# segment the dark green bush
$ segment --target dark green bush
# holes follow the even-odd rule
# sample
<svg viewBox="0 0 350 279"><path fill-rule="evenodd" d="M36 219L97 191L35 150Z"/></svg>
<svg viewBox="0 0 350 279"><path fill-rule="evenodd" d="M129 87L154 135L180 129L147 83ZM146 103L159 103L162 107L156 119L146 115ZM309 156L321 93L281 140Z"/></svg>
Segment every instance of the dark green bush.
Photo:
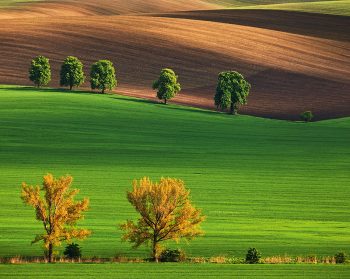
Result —
<svg viewBox="0 0 350 279"><path fill-rule="evenodd" d="M301 120L307 122L313 121L312 120L314 117L313 113L310 111L306 111L300 114L300 116Z"/></svg>
<svg viewBox="0 0 350 279"><path fill-rule="evenodd" d="M160 261L163 262L181 262L185 260L186 258L185 252L182 250L178 249L170 250L172 249L167 249L163 251L162 252L160 256Z"/></svg>
<svg viewBox="0 0 350 279"><path fill-rule="evenodd" d="M246 263L252 264L256 264L259 263L261 257L261 253L255 248L249 248L246 255Z"/></svg>
<svg viewBox="0 0 350 279"><path fill-rule="evenodd" d="M68 245L67 245L64 251L64 254L66 258L73 259L78 259L82 257L81 249L78 244L72 243Z"/></svg>
<svg viewBox="0 0 350 279"><path fill-rule="evenodd" d="M337 264L341 264L346 262L347 258L347 256L344 252L340 252L335 255L335 260Z"/></svg>

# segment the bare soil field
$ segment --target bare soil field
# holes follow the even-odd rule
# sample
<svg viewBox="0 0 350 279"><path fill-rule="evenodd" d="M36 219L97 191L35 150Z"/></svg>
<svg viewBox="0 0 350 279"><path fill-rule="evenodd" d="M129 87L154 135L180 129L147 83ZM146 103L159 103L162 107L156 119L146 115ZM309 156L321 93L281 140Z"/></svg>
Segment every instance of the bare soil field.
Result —
<svg viewBox="0 0 350 279"><path fill-rule="evenodd" d="M200 0L175 0L127 0L83 0L44 0L42 1L26 3L26 2L18 4L2 13L0 10L0 19L8 18L48 16L75 16L108 15L132 14L139 13L151 13L177 11L200 10L205 10L218 8L221 6Z"/></svg>
<svg viewBox="0 0 350 279"><path fill-rule="evenodd" d="M69 3L53 1L13 9L12 19L9 12L0 11L0 19L7 24L0 25L0 83L29 85L27 70L31 59L38 54L49 56L52 63L53 80L50 86L58 86L58 79L60 63L68 55L75 55L84 62L86 73L93 62L99 59L110 59L116 65L119 84L118 92L129 95L152 99L156 95L151 89L152 81L157 78L161 68L171 67L178 73L183 90L172 102L214 109L213 100L218 72L225 70L236 70L243 73L253 86L248 105L242 109L243 113L266 117L297 120L300 112L312 109L317 119L350 116L350 39L347 30L349 23L349 17L322 15L276 11L251 11L247 10L227 11L205 11L177 12L186 9L208 9L214 6L200 1L178 1L171 5L172 1L151 1L146 5L142 5L140 1L119 1L105 0L106 10L98 9L104 5L94 0L89 0L82 4L77 1L70 0ZM35 16L40 7L55 11L56 16L50 12L43 13L50 16ZM117 15L148 12L153 14Z"/></svg>

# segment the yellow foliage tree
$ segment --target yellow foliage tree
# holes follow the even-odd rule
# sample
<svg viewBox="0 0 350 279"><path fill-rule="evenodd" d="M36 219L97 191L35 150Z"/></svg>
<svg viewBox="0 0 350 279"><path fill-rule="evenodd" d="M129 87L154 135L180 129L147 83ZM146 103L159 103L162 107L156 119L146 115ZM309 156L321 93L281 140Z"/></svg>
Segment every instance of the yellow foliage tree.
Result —
<svg viewBox="0 0 350 279"><path fill-rule="evenodd" d="M170 240L178 241L182 238L189 240L195 237L203 234L199 225L206 217L201 215L201 211L192 206L189 197L190 191L185 189L184 181L173 178L161 178L159 183L153 183L149 178L145 177L139 181L133 180L133 190L127 193L128 200L140 215L139 219L135 222L130 220L120 226L125 233L122 238L126 241L133 243L133 247L136 248L143 244L152 246L152 256L155 261L158 262L161 250L160 242Z"/></svg>
<svg viewBox="0 0 350 279"><path fill-rule="evenodd" d="M75 227L77 221L84 217L82 213L88 209L89 201L86 197L81 201L75 201L74 196L80 191L77 189L69 190L73 180L71 176L62 177L56 180L51 173L43 177L43 186L29 186L24 182L22 185L22 190L21 197L24 203L35 208L36 215L36 219L42 222L44 227L44 233L38 234L32 242L33 244L42 240L47 251L47 258L50 263L53 259L53 248L60 245L62 241L69 241L72 239L83 239L90 235L90 231L85 229L79 229Z"/></svg>

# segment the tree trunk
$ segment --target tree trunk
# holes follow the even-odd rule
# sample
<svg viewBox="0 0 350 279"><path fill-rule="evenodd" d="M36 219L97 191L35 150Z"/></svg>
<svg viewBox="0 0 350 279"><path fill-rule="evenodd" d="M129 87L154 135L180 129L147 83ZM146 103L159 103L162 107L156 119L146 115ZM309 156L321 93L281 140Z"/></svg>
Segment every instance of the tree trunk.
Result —
<svg viewBox="0 0 350 279"><path fill-rule="evenodd" d="M164 102L165 106L167 103L167 99L165 97Z"/></svg>
<svg viewBox="0 0 350 279"><path fill-rule="evenodd" d="M52 263L53 259L53 246L50 242L48 250L48 262L51 263Z"/></svg>
<svg viewBox="0 0 350 279"><path fill-rule="evenodd" d="M232 115L237 115L237 106L233 103L231 101L230 112Z"/></svg>
<svg viewBox="0 0 350 279"><path fill-rule="evenodd" d="M159 261L158 248L158 244L156 238L156 236L153 237L152 246L152 257L154 261L154 262L158 263Z"/></svg>
<svg viewBox="0 0 350 279"><path fill-rule="evenodd" d="M102 94L106 93L105 92L105 88L103 86L102 90Z"/></svg>
<svg viewBox="0 0 350 279"><path fill-rule="evenodd" d="M71 84L70 86L70 90L72 90L73 86Z"/></svg>

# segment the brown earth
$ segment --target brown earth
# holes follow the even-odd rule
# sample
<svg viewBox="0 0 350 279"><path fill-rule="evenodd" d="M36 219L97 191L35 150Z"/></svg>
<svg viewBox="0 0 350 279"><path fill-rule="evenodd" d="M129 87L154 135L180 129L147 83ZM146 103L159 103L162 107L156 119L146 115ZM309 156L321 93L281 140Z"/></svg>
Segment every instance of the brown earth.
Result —
<svg viewBox="0 0 350 279"><path fill-rule="evenodd" d="M0 19L3 19L46 16L80 16L103 15L117 15L124 14L147 13L155 13L177 11L200 10L205 10L219 8L220 6L200 0L117 0L43 0L38 2L20 3L2 12L0 10Z"/></svg>
<svg viewBox="0 0 350 279"><path fill-rule="evenodd" d="M266 10L229 10L219 10L191 11L157 14L155 16L191 19L236 24L262 28L309 36L314 36L329 39L346 41L350 42L350 32L343 28L350 25L350 17L333 15L310 13L290 11Z"/></svg>
<svg viewBox="0 0 350 279"><path fill-rule="evenodd" d="M174 12L160 16L146 14L130 16L123 15L101 16L95 15L83 16L29 17L28 10L24 10L28 17L1 20L7 24L0 25L0 83L28 85L27 71L31 58L40 54L48 56L52 63L53 81L50 86L58 86L59 65L66 55L77 55L85 64L87 73L92 62L104 58L112 60L117 68L119 87L117 91L129 95L150 98L154 98L155 93L149 88L163 67L172 67L179 75L183 90L172 102L214 109L213 98L217 76L220 71L233 69L242 72L253 86L248 105L242 109L242 113L284 119L297 119L300 112L311 109L319 119L350 116L350 45L349 34L345 32L349 22L348 18L335 17L331 24L325 24L330 16L310 16L308 23L308 14L294 14L303 18L293 22L293 15L274 11L258 11L266 13L257 18L255 12L243 11L242 15L235 20L241 11L208 11L185 13ZM153 13L162 12L155 9L149 9ZM96 0L90 0L85 3L92 3ZM273 20L269 21L269 12ZM139 1L131 0L133 4Z"/></svg>

